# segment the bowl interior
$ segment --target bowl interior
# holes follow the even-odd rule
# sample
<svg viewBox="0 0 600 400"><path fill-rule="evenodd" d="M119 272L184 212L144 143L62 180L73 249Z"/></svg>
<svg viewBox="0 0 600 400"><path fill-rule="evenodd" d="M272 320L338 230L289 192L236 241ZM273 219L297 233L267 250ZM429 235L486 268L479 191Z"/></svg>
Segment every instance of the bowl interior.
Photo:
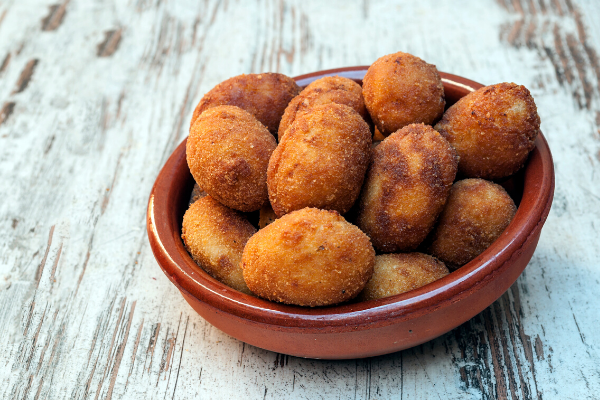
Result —
<svg viewBox="0 0 600 400"><path fill-rule="evenodd" d="M368 329L369 324L376 322L384 323L391 316L420 315L436 308L441 302L458 300L465 292L510 259L512 255L527 239L534 229L540 229L549 211L554 187L554 176L551 153L541 132L525 168L509 179L501 183L509 192L519 207L514 219L499 239L483 253L471 262L441 279L416 290L382 299L325 307L309 308L278 304L238 292L215 280L196 265L185 249L181 237L181 225L184 213L187 209L194 181L188 168L185 155L186 139L178 146L161 171L150 196L148 212L148 234L157 260L171 281L182 291L225 312L254 321L292 328L312 328L343 329L351 324L356 329ZM447 106L454 104L460 98L484 85L450 74L440 72L444 84ZM312 81L325 76L336 75L348 77L362 84L362 79L368 67L362 66L318 72L294 78L300 86L305 86Z"/></svg>

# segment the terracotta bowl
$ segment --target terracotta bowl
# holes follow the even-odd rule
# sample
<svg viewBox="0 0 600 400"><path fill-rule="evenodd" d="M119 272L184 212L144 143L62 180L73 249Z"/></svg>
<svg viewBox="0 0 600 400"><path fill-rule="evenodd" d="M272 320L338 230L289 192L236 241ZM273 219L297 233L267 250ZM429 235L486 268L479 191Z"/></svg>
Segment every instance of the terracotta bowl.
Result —
<svg viewBox="0 0 600 400"><path fill-rule="evenodd" d="M519 206L515 217L504 233L492 246L471 262L440 280L413 291L383 299L318 308L305 308L274 303L235 291L212 278L197 266L188 254L181 240L182 217L187 208L194 181L188 169L185 152L185 140L177 147L160 172L150 195L147 216L147 230L151 246L157 261L169 279L180 291L187 302L206 320L224 332L249 344L276 352L302 357L332 359L362 358L394 352L424 343L445 333L467 321L482 311L497 299L511 286L526 267L533 254L552 202L554 189L554 173L551 153L544 137L540 134L526 166L516 177L504 183ZM451 105L464 95L483 86L468 79L441 72L447 103ZM294 78L302 87L323 76L338 75L349 77L360 83L368 67L362 66L322 71Z"/></svg>

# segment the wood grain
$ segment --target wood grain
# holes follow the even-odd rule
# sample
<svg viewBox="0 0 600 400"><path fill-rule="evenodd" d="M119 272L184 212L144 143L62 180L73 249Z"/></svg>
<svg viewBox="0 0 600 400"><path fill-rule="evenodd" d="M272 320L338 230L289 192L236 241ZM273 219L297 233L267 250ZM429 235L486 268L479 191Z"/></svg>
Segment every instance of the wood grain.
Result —
<svg viewBox="0 0 600 400"><path fill-rule="evenodd" d="M532 399L573 398L594 399L600 391L600 338L596 300L600 286L600 252L596 243L600 232L600 24L600 4L587 0L485 0L457 6L452 2L366 1L242 1L64 0L0 1L0 8L0 324L0 398L15 399L355 398ZM147 196L161 165L186 135L193 108L204 93L222 80L241 73L278 71L292 76L326 68L370 64L380 56L397 51L408 51L447 71L489 84L510 80L527 86L534 96L555 161L557 184L554 204L533 260L514 286L488 309L453 331L411 350L363 360L333 361L307 360L269 352L238 342L208 324L190 308L156 264L148 245L144 228Z"/></svg>

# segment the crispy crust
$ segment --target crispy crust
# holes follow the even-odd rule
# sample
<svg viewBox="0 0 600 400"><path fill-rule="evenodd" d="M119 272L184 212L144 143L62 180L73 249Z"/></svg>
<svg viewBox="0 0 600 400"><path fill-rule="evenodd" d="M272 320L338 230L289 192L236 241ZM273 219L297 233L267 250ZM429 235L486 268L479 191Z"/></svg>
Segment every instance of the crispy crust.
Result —
<svg viewBox="0 0 600 400"><path fill-rule="evenodd" d="M387 297L398 294L404 293L418 288L435 281L449 274L449 272L444 263L429 255L414 252L416 253L409 253L387 254L376 256L373 275L356 300L363 301Z"/></svg>
<svg viewBox="0 0 600 400"><path fill-rule="evenodd" d="M363 93L365 104L373 121L381 133L386 136L411 123L423 123L431 125L441 117L444 111L445 103L444 90L441 78L435 66L427 63L421 59L410 54L400 52L381 57L370 66L363 80Z"/></svg>
<svg viewBox="0 0 600 400"><path fill-rule="evenodd" d="M361 194L357 224L371 239L375 247L382 252L410 251L416 249L432 228L445 203L457 171L458 157L447 141L436 131L424 124L413 124L405 127L383 140L373 151L373 159Z"/></svg>
<svg viewBox="0 0 600 400"><path fill-rule="evenodd" d="M456 149L460 157L459 172L466 177L477 177L487 179L497 179L511 175L523 166L529 153L535 146L534 142L539 132L540 122L535 103L527 88L511 83L502 83L482 88L462 98L447 110L442 119L435 127Z"/></svg>
<svg viewBox="0 0 600 400"><path fill-rule="evenodd" d="M182 239L188 251L196 263L211 276L234 289L246 293L251 294L245 283L240 265L243 250L246 242L257 231L242 214L223 205L209 196L205 196L194 202L185 213L182 226Z"/></svg>
<svg viewBox="0 0 600 400"><path fill-rule="evenodd" d="M205 111L210 108L221 105L230 105L240 107L255 116L262 124L266 126L273 135L277 134L278 129L281 118L289 102L298 95L301 89L291 77L277 73L264 73L260 74L245 74L233 77L218 84L203 97L194 111L190 126L190 130L198 117Z"/></svg>
<svg viewBox="0 0 600 400"><path fill-rule="evenodd" d="M242 267L245 280L250 290L259 296L274 301L304 306L322 306L336 304L353 298L361 291L372 274L375 260L375 252L367 236L355 226L349 223L335 211L320 210L312 208L304 208L281 217L252 236L245 247L242 258Z"/></svg>
<svg viewBox="0 0 600 400"><path fill-rule="evenodd" d="M481 179L466 179L457 182L453 185L446 205L440 217L439 222L432 233L432 242L428 248L428 253L432 254L445 262L450 269L454 270L467 263L483 252L499 237L509 224L515 214L517 209L512 199L500 185Z"/></svg>
<svg viewBox="0 0 600 400"><path fill-rule="evenodd" d="M347 78L336 76L331 76L318 79L310 84L296 97L289 104L284 113L279 126L278 137L280 141L297 116L307 112L314 106L331 103L341 104L346 105L352 108L362 116L364 120L367 114L363 98L361 85L352 80Z"/></svg>
<svg viewBox="0 0 600 400"><path fill-rule="evenodd" d="M273 154L269 162L267 183L271 205L278 216L306 207L336 210L342 214L347 212L358 197L370 156L371 136L368 126L358 113L348 106L332 103L313 107L311 112L298 116Z"/></svg>
<svg viewBox="0 0 600 400"><path fill-rule="evenodd" d="M275 139L262 124L246 111L234 106L217 106L206 111L196 120L190 132L186 147L188 165L195 180L203 190L221 203L237 210L249 212L260 209L268 200L266 175L269 159L276 146Z"/></svg>

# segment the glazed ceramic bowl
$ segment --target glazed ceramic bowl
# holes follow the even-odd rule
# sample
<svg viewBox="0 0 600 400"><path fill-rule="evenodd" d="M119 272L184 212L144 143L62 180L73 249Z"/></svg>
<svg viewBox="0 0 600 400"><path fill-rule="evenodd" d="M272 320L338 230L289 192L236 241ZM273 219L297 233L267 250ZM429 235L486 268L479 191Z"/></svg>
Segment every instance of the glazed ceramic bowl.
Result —
<svg viewBox="0 0 600 400"><path fill-rule="evenodd" d="M519 206L515 217L503 234L484 252L465 266L437 281L410 292L382 299L317 308L305 308L274 303L244 294L230 288L212 278L196 265L185 249L181 239L181 225L194 183L186 162L185 141L178 146L159 173L150 196L147 214L147 230L150 243L156 259L166 275L179 290L187 302L206 320L227 334L252 345L280 353L311 358L337 359L358 358L391 353L423 343L447 332L472 318L498 299L516 280L528 264L537 245L541 230L549 212L554 192L554 173L551 153L544 137L541 133L524 169L504 184ZM444 84L447 105L451 105L464 95L483 86L470 80L446 73L440 73ZM302 87L323 76L338 75L351 78L360 83L368 67L362 66L323 71L297 77L296 82Z"/></svg>

